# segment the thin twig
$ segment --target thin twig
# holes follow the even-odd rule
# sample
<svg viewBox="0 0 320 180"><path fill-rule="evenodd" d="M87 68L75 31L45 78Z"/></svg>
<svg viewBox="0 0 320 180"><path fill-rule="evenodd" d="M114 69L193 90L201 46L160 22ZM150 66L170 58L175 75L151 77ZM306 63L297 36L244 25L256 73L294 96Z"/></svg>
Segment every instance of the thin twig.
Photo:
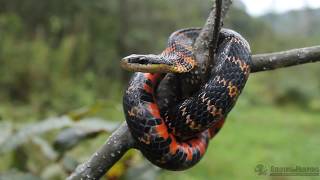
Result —
<svg viewBox="0 0 320 180"><path fill-rule="evenodd" d="M215 18L214 22L213 35L212 39L209 44L209 49L211 49L215 50L217 46L219 37L219 33L221 29L222 23L222 0L216 0L215 11ZM211 54L210 56L211 60L213 57ZM210 51L211 52L214 54L216 52Z"/></svg>

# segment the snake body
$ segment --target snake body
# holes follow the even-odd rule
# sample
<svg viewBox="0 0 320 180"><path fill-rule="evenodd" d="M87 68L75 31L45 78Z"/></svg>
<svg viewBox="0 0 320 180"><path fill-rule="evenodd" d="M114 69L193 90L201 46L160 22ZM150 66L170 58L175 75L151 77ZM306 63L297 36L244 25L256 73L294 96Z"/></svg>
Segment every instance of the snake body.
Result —
<svg viewBox="0 0 320 180"><path fill-rule="evenodd" d="M237 99L245 85L249 75L251 62L250 48L246 40L240 35L232 30L224 29L220 32L218 44L216 63L211 72L208 81L200 87L198 91L191 96L174 103L170 108L162 109L159 108L156 92L158 85L168 72L180 73L192 70L197 64L194 58L192 45L199 34L200 30L195 28L176 31L170 36L167 48L159 55L134 55L126 57L122 65L124 68L135 71L144 71L134 73L129 83L123 99L123 105L127 123L132 135L137 142L137 146L146 158L159 167L171 170L183 170L193 166L202 158L207 148L210 139L220 130L228 114L235 104Z"/></svg>

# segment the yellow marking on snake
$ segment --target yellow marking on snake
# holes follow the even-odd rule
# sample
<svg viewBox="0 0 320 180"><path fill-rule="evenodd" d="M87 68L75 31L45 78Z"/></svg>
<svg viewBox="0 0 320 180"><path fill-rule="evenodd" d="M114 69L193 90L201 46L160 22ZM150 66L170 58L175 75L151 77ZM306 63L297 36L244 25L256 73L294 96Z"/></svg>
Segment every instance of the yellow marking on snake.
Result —
<svg viewBox="0 0 320 180"><path fill-rule="evenodd" d="M228 89L228 93L231 98L236 97L238 94L238 90L237 86L234 86L230 81L229 84L227 88Z"/></svg>

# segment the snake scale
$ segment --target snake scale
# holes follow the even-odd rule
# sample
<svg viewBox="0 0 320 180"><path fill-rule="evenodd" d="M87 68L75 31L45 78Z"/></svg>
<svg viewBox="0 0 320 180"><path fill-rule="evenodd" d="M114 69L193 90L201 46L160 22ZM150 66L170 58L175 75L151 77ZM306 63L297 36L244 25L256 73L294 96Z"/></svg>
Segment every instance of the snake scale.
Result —
<svg viewBox="0 0 320 180"><path fill-rule="evenodd" d="M123 98L123 104L126 120L130 131L137 144L138 148L149 161L162 168L170 170L183 170L191 167L197 163L203 156L208 146L209 140L215 136L223 125L228 114L234 106L239 95L244 87L250 73L251 55L249 44L241 35L234 31L229 29L222 29L219 35L218 47L216 53L216 62L210 73L208 80L199 87L198 90L189 97L177 100L173 100L169 108L159 108L158 102L162 99L157 99L156 91L160 83L167 73L181 73L186 74L190 73L197 64L193 50L193 45L201 30L198 28L191 28L176 31L169 38L167 47L160 55L139 55L133 54L122 59L121 66L126 69L135 72L130 81L127 89ZM171 86L177 86L175 83Z"/></svg>

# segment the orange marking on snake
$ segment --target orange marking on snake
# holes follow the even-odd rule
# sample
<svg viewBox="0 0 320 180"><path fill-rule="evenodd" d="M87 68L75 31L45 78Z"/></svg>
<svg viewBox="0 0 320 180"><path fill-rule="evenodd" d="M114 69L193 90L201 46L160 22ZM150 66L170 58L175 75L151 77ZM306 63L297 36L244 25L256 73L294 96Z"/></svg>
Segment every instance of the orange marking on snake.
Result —
<svg viewBox="0 0 320 180"><path fill-rule="evenodd" d="M159 110L157 104L153 103L150 103L149 106L151 114L156 118L161 118Z"/></svg>
<svg viewBox="0 0 320 180"><path fill-rule="evenodd" d="M148 93L152 94L153 92L153 90L148 84L144 84L144 85L143 89Z"/></svg>
<svg viewBox="0 0 320 180"><path fill-rule="evenodd" d="M140 142L142 142L146 144L150 144L151 143L151 139L150 141L151 137L148 133L147 135L145 135L142 137L140 137L138 138Z"/></svg>
<svg viewBox="0 0 320 180"><path fill-rule="evenodd" d="M163 55L173 53L171 52L175 51L175 48L173 47L169 47L165 49L162 53Z"/></svg>
<svg viewBox="0 0 320 180"><path fill-rule="evenodd" d="M178 144L175 138L171 133L170 136L170 137L172 141L170 145L169 144L169 149L171 154L175 154L178 148Z"/></svg>
<svg viewBox="0 0 320 180"><path fill-rule="evenodd" d="M185 151L187 155L187 160L190 160L191 162L192 158L192 151L188 144L184 143L182 144L184 151L185 149Z"/></svg>
<svg viewBox="0 0 320 180"><path fill-rule="evenodd" d="M167 132L167 127L164 123L160 123L162 124L158 125L155 127L158 135L163 138L166 139L169 137L168 130Z"/></svg>
<svg viewBox="0 0 320 180"><path fill-rule="evenodd" d="M205 153L206 147L204 144L206 142L201 141L201 139L194 139L190 141L190 145L191 143L192 147L197 148L200 152L201 156L202 155Z"/></svg>
<svg viewBox="0 0 320 180"><path fill-rule="evenodd" d="M238 95L239 93L238 94L238 90L237 86L233 85L230 81L229 84L227 88L229 92L230 93L228 93L231 98L232 98Z"/></svg>
<svg viewBox="0 0 320 180"><path fill-rule="evenodd" d="M219 76L215 77L217 78L217 82L220 83L222 83L225 87L227 85L227 81L223 78L222 78Z"/></svg>
<svg viewBox="0 0 320 180"><path fill-rule="evenodd" d="M192 139L192 140L188 142L190 143L192 147L196 147L197 145L197 140L196 139Z"/></svg>
<svg viewBox="0 0 320 180"><path fill-rule="evenodd" d="M215 133L214 132L216 128L215 127L211 127L209 130L209 135L210 139L214 137Z"/></svg>
<svg viewBox="0 0 320 180"><path fill-rule="evenodd" d="M179 45L183 47L184 48L189 51L193 51L193 50L192 46L183 44L178 42L175 42L176 45Z"/></svg>
<svg viewBox="0 0 320 180"><path fill-rule="evenodd" d="M157 82L158 78L160 78L161 75L157 73L156 74L148 73L144 73L144 75L146 78L147 79L151 81L153 85L154 84Z"/></svg>
<svg viewBox="0 0 320 180"><path fill-rule="evenodd" d="M205 147L204 143L200 142L198 145L199 151L200 151L200 155L203 155L204 154L206 150L206 145Z"/></svg>
<svg viewBox="0 0 320 180"><path fill-rule="evenodd" d="M167 126L162 122L162 123L158 125L155 127L158 135L163 138L166 139L170 136L169 135L167 130ZM158 106L154 103L150 103L149 105L150 113L151 113L153 117L157 118L161 118ZM157 79L161 76L160 74L156 74L146 73L145 75L147 79L149 79L153 84L156 83ZM152 88L147 85L150 89L146 88L149 90L144 89L147 91L151 91L152 93Z"/></svg>
<svg viewBox="0 0 320 180"><path fill-rule="evenodd" d="M229 56L228 60L238 65L243 73L246 75L248 74L250 70L250 66L241 60L241 59L233 57L234 58L230 58Z"/></svg>

